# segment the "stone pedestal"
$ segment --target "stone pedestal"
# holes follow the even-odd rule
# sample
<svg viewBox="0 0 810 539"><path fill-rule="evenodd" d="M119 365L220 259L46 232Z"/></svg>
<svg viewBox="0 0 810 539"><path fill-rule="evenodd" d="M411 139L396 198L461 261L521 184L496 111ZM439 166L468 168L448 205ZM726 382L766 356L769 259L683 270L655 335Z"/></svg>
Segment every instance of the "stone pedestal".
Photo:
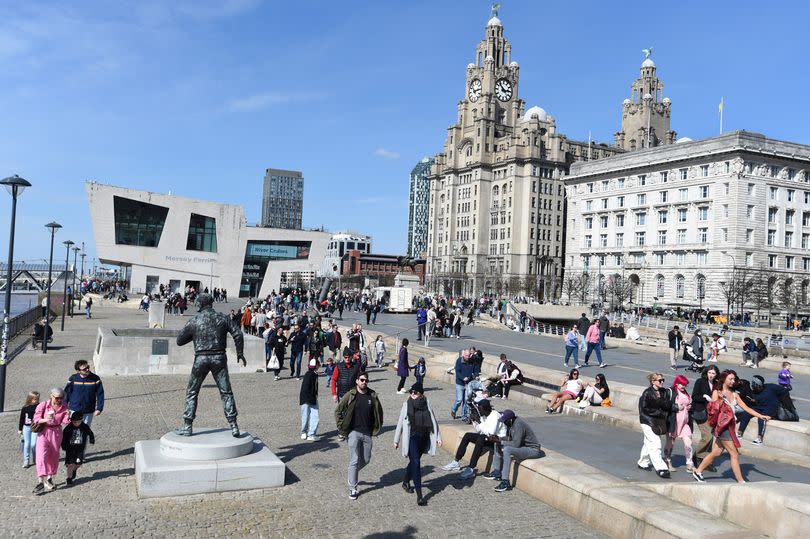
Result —
<svg viewBox="0 0 810 539"><path fill-rule="evenodd" d="M159 497L278 487L284 485L285 467L282 461L259 440L244 431L238 439L232 436L229 429L196 428L193 436L186 437L168 433L159 440L138 441L135 445L135 470L139 497Z"/></svg>

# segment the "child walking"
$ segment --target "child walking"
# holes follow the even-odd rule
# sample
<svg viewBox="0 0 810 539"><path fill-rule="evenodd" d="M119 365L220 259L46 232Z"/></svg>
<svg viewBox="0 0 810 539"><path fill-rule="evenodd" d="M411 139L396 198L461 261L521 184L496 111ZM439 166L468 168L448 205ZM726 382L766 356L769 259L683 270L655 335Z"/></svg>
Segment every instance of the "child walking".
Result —
<svg viewBox="0 0 810 539"><path fill-rule="evenodd" d="M420 356L418 362L414 367L414 374L417 383L423 385L424 381L424 378L426 374L426 367L425 358L422 356Z"/></svg>
<svg viewBox="0 0 810 539"><path fill-rule="evenodd" d="M95 444L94 435L90 427L83 422L83 416L82 412L76 411L71 414L71 422L64 428L61 447L65 452L65 462L67 470L67 477L66 481L67 485L71 485L75 479L78 468L83 464L86 445L89 437L90 444Z"/></svg>
<svg viewBox="0 0 810 539"><path fill-rule="evenodd" d="M23 468L28 468L34 461L36 442L38 434L30 430L33 423L33 419L36 408L40 401L40 392L32 391L27 394L26 401L20 412L18 432L21 437L23 457Z"/></svg>
<svg viewBox="0 0 810 539"><path fill-rule="evenodd" d="M384 341L382 335L378 335L375 341L376 361L377 368L382 367L384 356L386 350Z"/></svg>
<svg viewBox="0 0 810 539"><path fill-rule="evenodd" d="M785 387L788 391L792 391L792 385L791 381L793 377L790 370L791 363L786 361L782 363L782 369L778 375L778 384L783 387Z"/></svg>
<svg viewBox="0 0 810 539"><path fill-rule="evenodd" d="M330 387L335 367L334 361L332 357L328 357L326 361L325 368L326 387Z"/></svg>

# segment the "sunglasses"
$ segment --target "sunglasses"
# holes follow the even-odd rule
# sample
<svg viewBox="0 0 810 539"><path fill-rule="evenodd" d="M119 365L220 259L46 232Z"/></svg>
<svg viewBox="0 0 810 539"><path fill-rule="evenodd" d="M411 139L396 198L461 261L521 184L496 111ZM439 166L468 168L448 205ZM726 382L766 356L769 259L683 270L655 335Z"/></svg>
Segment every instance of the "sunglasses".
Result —
<svg viewBox="0 0 810 539"><path fill-rule="evenodd" d="M358 379L359 382L366 383L368 382L368 379L360 378L362 379Z"/></svg>
<svg viewBox="0 0 810 539"><path fill-rule="evenodd" d="M53 396L51 398L56 401L62 401L63 399L63 397L59 397Z"/></svg>
<svg viewBox="0 0 810 539"><path fill-rule="evenodd" d="M664 382L664 378L657 378L659 379L655 379L654 381L659 382Z"/></svg>

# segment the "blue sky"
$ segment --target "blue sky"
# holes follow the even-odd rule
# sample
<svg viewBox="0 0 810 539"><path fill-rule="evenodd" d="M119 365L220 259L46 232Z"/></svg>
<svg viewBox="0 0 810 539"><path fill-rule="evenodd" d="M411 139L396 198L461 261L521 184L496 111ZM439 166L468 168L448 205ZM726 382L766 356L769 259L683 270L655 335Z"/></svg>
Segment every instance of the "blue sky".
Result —
<svg viewBox="0 0 810 539"><path fill-rule="evenodd" d="M464 74L488 19L490 2L471 0L437 1L281 2L238 0L37 1L19 2L0 0L0 120L0 178L17 173L35 184L19 201L15 261L47 256L48 234L43 224L55 219L65 226L58 238L87 242L89 257L95 255L84 187L85 180L244 205L250 223L260 218L262 174L267 167L301 169L305 176L304 226L356 230L374 235L376 253L403 253L406 243L408 173L418 160L441 150L447 128L455 119L457 102L464 96ZM642 60L641 48L651 47L668 97L673 101L672 125L679 135L699 139L718 132L717 104L725 97L725 130L745 129L810 145L806 26L810 9L805 2L681 2L656 5L615 2L551 2L502 0L501 19L521 73L520 93L528 106L540 105L556 117L558 130L572 138L610 141L620 124L620 108ZM6 231L10 207L9 196L0 196L0 227ZM0 252L5 261L8 235L0 233Z"/></svg>

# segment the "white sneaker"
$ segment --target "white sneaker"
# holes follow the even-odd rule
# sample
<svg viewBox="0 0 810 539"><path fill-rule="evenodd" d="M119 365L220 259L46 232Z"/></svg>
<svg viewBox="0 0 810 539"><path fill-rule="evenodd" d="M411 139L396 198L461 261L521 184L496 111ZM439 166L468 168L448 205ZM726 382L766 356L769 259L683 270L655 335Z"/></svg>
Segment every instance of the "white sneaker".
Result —
<svg viewBox="0 0 810 539"><path fill-rule="evenodd" d="M307 439L307 434L303 432L302 432L300 436L301 439L303 440Z"/></svg>
<svg viewBox="0 0 810 539"><path fill-rule="evenodd" d="M321 440L320 439L320 437L316 436L312 435L314 436L306 436L306 440L309 441L313 441L313 442Z"/></svg>
<svg viewBox="0 0 810 539"><path fill-rule="evenodd" d="M584 401L579 402L578 407L581 409L587 408L589 405L589 403L590 402L582 400Z"/></svg>
<svg viewBox="0 0 810 539"><path fill-rule="evenodd" d="M458 462L454 460L442 467L443 471L451 471L460 469L460 466Z"/></svg>

